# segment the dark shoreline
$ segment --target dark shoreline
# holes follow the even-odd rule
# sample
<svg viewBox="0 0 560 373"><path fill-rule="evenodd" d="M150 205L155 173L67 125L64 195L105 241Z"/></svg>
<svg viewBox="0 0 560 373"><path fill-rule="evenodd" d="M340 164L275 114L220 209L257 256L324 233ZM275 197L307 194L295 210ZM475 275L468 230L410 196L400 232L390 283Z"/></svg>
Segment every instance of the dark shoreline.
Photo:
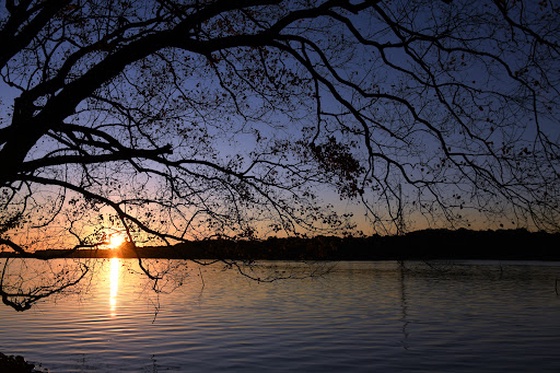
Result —
<svg viewBox="0 0 560 373"><path fill-rule="evenodd" d="M430 229L413 232L399 236L346 237L320 236L312 238L270 238L262 241L252 240L245 241L219 240L193 241L170 246L131 247L125 244L118 250L89 249L85 250L50 250L38 251L32 256L44 259L63 257L86 258L108 258L113 257L130 258L193 259L269 260L330 260L334 261L407 260L526 260L560 261L560 233L530 232L524 229L478 231L463 229L456 230ZM0 253L0 257L19 257L19 255L10 253Z"/></svg>

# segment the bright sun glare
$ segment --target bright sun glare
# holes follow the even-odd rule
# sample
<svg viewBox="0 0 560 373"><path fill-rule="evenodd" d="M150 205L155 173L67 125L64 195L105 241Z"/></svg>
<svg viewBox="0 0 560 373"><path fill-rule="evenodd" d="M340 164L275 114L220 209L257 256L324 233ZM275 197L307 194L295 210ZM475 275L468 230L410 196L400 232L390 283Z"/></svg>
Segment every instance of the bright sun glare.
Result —
<svg viewBox="0 0 560 373"><path fill-rule="evenodd" d="M122 234L114 234L109 237L108 247L111 249L116 249L120 247L125 241L125 236Z"/></svg>

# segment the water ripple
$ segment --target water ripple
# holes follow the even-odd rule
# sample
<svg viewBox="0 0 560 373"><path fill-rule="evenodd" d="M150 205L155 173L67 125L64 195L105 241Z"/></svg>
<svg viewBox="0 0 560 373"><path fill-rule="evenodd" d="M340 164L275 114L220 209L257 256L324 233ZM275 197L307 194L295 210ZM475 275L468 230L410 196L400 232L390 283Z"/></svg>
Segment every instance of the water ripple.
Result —
<svg viewBox="0 0 560 373"><path fill-rule="evenodd" d="M10 354L20 354L32 361L39 362L52 373L75 372L248 372L255 371L294 372L360 372L383 371L444 372L560 371L560 359L556 356L560 342L560 298L555 294L553 281L560 273L559 266L492 263L461 263L434 268L417 263L403 268L394 263L361 262L357 263L340 263L323 278L261 284L241 278L231 271L205 267L192 273L203 273L204 279L194 276L171 294L154 294L140 276L121 269L117 289L108 281L109 263L100 271L87 296L70 296L41 304L24 313L16 313L7 308L0 309L0 351ZM284 263L286 270L294 270L291 263Z"/></svg>

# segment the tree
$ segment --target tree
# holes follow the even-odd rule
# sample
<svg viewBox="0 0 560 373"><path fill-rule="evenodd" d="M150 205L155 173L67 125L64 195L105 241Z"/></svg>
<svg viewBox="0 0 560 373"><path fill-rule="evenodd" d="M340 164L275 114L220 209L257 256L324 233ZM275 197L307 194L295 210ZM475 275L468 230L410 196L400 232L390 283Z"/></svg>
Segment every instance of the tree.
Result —
<svg viewBox="0 0 560 373"><path fill-rule="evenodd" d="M190 0L113 1L7 0L0 11L1 69L0 176L1 200L0 246L26 257L39 248L96 247L121 231L130 242L168 245L186 240L228 237L236 239L259 238L275 235L353 234L356 222L350 214L338 213L323 193L333 192L364 207L371 231L390 234L420 227L504 226L559 231L559 85L559 5L548 1L432 1Z"/></svg>

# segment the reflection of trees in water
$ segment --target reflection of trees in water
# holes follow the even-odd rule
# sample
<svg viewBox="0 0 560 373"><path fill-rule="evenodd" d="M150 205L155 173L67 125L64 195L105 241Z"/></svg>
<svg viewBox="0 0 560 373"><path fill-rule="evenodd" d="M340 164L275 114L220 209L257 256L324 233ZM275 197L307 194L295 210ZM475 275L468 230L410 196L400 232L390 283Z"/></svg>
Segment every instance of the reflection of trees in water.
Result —
<svg viewBox="0 0 560 373"><path fill-rule="evenodd" d="M496 291L515 292L517 288L533 283L534 289L553 292L557 297L559 293L560 280L555 273L558 267L551 263L551 272L543 270L542 263L536 263L534 268L531 262L485 261L478 262L466 261L433 260L431 261L398 261L398 266L395 270L398 284L400 299L400 317L402 338L401 343L404 349L409 350L415 341L411 337L411 327L415 327L415 317L427 317L426 308L435 305L422 303L425 295L421 292L444 291L443 297L456 297L457 293L461 296L466 292L471 295L479 292Z"/></svg>
<svg viewBox="0 0 560 373"><path fill-rule="evenodd" d="M11 307L17 311L24 311L29 309L38 302L52 297L70 295L85 295L90 288L92 279L110 260L110 302L115 301L118 277L120 273L122 262L118 259L71 258L43 260L28 258L6 258L0 260L0 294L4 304ZM184 261L160 260L147 260L141 262L142 266L126 265L126 269L132 273L145 273L144 269L150 270L151 277L145 277L145 282L143 286L153 292L157 296L160 292L168 293L181 286L188 274Z"/></svg>
<svg viewBox="0 0 560 373"><path fill-rule="evenodd" d="M399 272L400 288L401 311L402 331L403 336L402 343L404 349L408 350L409 347L408 342L408 338L409 334L407 328L410 322L408 316L408 307L406 295L405 280L406 275L405 274L406 268L405 270L404 262L400 261L399 260L399 264L398 268Z"/></svg>
<svg viewBox="0 0 560 373"><path fill-rule="evenodd" d="M90 278L94 266L92 260L61 259L56 261L43 261L35 259L15 258L1 259L0 295L4 304L13 308L17 311L26 311L34 304L48 297L68 293L79 293L90 283L84 280Z"/></svg>
<svg viewBox="0 0 560 373"><path fill-rule="evenodd" d="M29 310L36 303L49 297L74 294L85 295L89 289L92 278L107 265L107 279L110 285L109 294L109 302L115 302L118 278L123 270L140 278L136 285L138 290L147 295L155 311L154 321L158 315L160 307L160 294L169 294L187 284L192 285L196 282L202 294L206 283L202 268L207 267L217 270L235 270L241 277L258 282L272 282L284 280L297 280L322 276L330 272L335 265L328 262L290 262L264 261L207 260L153 259L124 260L116 258L74 258L42 260L31 258L0 258L0 293L3 303L19 311Z"/></svg>

